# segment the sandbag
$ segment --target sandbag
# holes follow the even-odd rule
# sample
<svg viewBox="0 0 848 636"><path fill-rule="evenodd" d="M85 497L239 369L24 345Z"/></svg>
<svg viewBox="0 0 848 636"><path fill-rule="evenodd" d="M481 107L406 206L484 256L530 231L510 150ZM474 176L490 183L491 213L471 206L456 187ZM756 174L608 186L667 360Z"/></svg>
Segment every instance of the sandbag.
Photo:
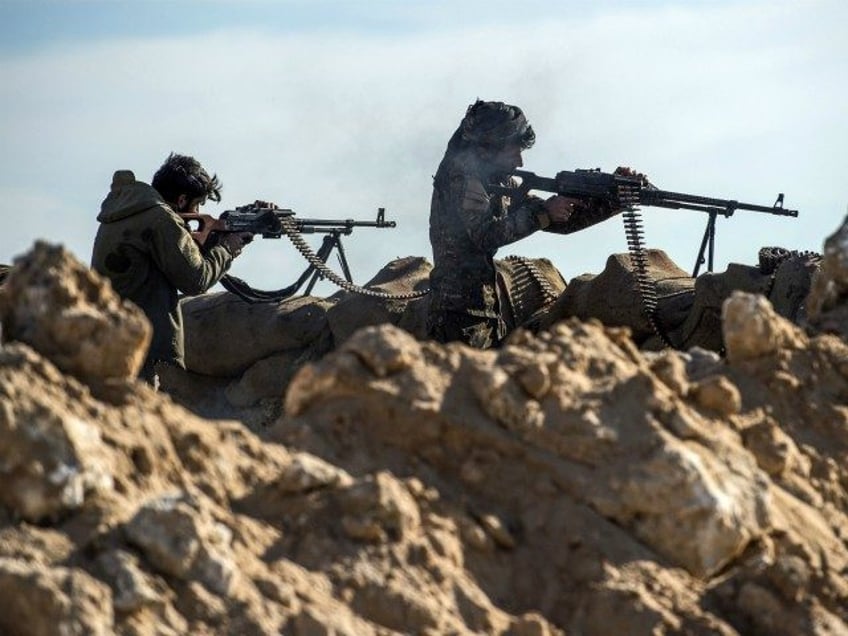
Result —
<svg viewBox="0 0 848 636"><path fill-rule="evenodd" d="M306 348L321 335L327 327L327 311L332 303L325 299L306 296L292 298L276 303L248 303L227 291L194 297L182 301L185 335L185 361L188 370L207 375L233 377L240 374L255 362L276 352Z"/></svg>
<svg viewBox="0 0 848 636"><path fill-rule="evenodd" d="M638 282L631 256L626 254L612 254L607 260L604 270L598 275L586 274L571 280L565 290L541 321L542 328L546 328L565 318L574 317L584 320L595 318L607 325L629 327L637 344L652 336L655 332L644 311L642 300L638 292ZM656 249L645 250L648 276L655 282L658 301L657 315L663 328L671 330L684 321L692 304L694 279L671 260L664 251Z"/></svg>
<svg viewBox="0 0 848 636"><path fill-rule="evenodd" d="M378 298L347 291L342 291L331 298L336 301L327 311L327 320L337 346L349 338L354 332L363 327L388 323L396 325L421 339L427 338L426 319L429 306L429 295L410 300ZM394 260L388 264L363 286L378 291L395 295L421 291L429 287L429 276L432 266L427 260L421 257L406 257Z"/></svg>

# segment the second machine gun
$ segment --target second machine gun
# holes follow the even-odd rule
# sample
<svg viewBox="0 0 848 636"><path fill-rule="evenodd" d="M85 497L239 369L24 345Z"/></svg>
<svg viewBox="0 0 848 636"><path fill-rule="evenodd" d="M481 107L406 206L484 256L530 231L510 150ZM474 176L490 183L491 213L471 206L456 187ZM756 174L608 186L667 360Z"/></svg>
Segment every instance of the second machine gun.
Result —
<svg viewBox="0 0 848 636"><path fill-rule="evenodd" d="M554 177L544 177L528 171L516 170L511 174L522 181L517 187L504 186L493 188L495 192L512 196L520 202L532 189L579 199L599 201L608 205L614 210L638 205L676 209L687 209L706 212L709 216L692 277L697 277L700 266L706 261L710 272L713 268L715 237L715 224L718 214L730 218L737 210L760 212L783 216L798 217L798 210L783 208L783 193L780 193L772 206L743 203L739 201L660 190L649 184L640 176L623 175L602 172L598 169L580 169L573 171L561 171ZM565 233L554 224L546 231ZM573 231L580 228L576 227L566 231ZM708 258L704 255L708 249Z"/></svg>
<svg viewBox="0 0 848 636"><path fill-rule="evenodd" d="M304 295L308 295L318 280L324 277L321 265L326 262L333 250L337 250L340 266L347 282L352 283L352 276L341 239L342 235L350 235L355 227L396 228L396 221L385 221L385 208L378 208L376 219L372 221L362 221L351 219L318 219L297 217L293 210L273 206L262 201L224 211L218 218L205 214L180 214L188 225L192 236L199 245L205 246L216 233L241 233L246 232L266 238L280 238L286 234L311 263L294 284L282 289L269 292L251 289L243 280L227 275L221 281L225 288L250 302L279 301L292 295L309 279ZM301 247L300 234L325 234L322 244L314 255L315 260L310 260L311 254L307 254L308 248Z"/></svg>
<svg viewBox="0 0 848 636"><path fill-rule="evenodd" d="M781 192L772 206L755 205L731 200L661 190L653 186L641 175L610 173L604 173L599 170L560 171L554 178L542 177L528 171L514 171L513 176L521 179L520 185L494 186L490 191L511 197L515 206L532 190L540 190L582 200L587 204L606 207L607 217L620 211L623 215L626 236L636 281L636 290L640 297L643 311L653 329L667 347L674 347L657 315L658 301L656 283L649 274L646 255L642 242L642 230L638 207L639 205L706 212L709 216L692 276L697 278L700 266L705 262L705 251L708 250L708 268L711 272L713 267L716 217L720 214L728 218L738 210L760 212L783 216L797 217L799 211L783 208L783 196ZM544 229L549 232L568 233L581 229L594 221L586 215L582 217L576 212L565 223L553 223Z"/></svg>

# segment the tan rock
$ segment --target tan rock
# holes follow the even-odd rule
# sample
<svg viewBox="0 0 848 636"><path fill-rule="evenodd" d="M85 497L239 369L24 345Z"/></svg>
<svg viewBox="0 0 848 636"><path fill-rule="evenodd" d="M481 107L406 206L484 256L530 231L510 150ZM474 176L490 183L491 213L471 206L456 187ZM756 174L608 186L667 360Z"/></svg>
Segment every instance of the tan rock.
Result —
<svg viewBox="0 0 848 636"><path fill-rule="evenodd" d="M228 527L215 521L196 499L179 494L159 498L143 504L124 529L128 540L138 547L151 565L163 573L187 581L197 581L219 595L226 596L235 588L239 575L230 546L232 534Z"/></svg>
<svg viewBox="0 0 848 636"><path fill-rule="evenodd" d="M839 228L825 240L822 260L819 272L814 276L808 300L808 314L810 323L819 330L839 334L844 338L848 337L848 217L846 217Z"/></svg>
<svg viewBox="0 0 848 636"><path fill-rule="evenodd" d="M367 477L340 494L342 509L349 517L347 528L361 528L363 523L380 529L379 537L396 541L416 531L420 523L420 512L416 501L403 485L386 472L381 472L375 475Z"/></svg>
<svg viewBox="0 0 848 636"><path fill-rule="evenodd" d="M26 385L6 365L44 365L58 377L58 372L23 345L17 344L0 349L0 477L5 485L0 491L0 501L16 516L34 522L63 517L83 506L87 499L97 494L111 491L114 485L112 461L102 438L98 422L56 400L46 391L32 390L37 384ZM75 383L77 390L83 389Z"/></svg>
<svg viewBox="0 0 848 636"><path fill-rule="evenodd" d="M25 633L34 636L49 636L55 634L85 634L95 636L108 636L114 633L114 618L109 587L80 569L63 567L48 568L42 564L0 557L0 600L4 609L0 614L0 630L9 634Z"/></svg>
<svg viewBox="0 0 848 636"><path fill-rule="evenodd" d="M714 412L722 417L736 414L741 410L741 396L739 391L732 381L723 376L710 376L690 385L689 394L699 406Z"/></svg>
<svg viewBox="0 0 848 636"><path fill-rule="evenodd" d="M794 441L771 419L766 419L742 431L745 445L755 456L759 466L771 476L779 476L794 467L801 467L804 462Z"/></svg>
<svg viewBox="0 0 848 636"><path fill-rule="evenodd" d="M735 291L724 304L722 310L722 321L723 335L728 359L731 363L765 356L773 353L780 349L795 349L805 346L807 339L801 330L774 312L769 301L762 296Z"/></svg>
<svg viewBox="0 0 848 636"><path fill-rule="evenodd" d="M5 283L0 290L0 321L3 325L3 339L27 343L63 370L82 378L105 379L135 378L144 361L152 334L149 322L140 309L119 297L112 289L108 281L80 263L64 247L37 242L31 251L17 259Z"/></svg>
<svg viewBox="0 0 848 636"><path fill-rule="evenodd" d="M24 343L6 344L0 353L0 476L7 487L0 509L0 630L15 635L24 623L29 633L214 634L512 635L617 634L841 634L848 624L846 455L848 423L848 345L834 335L773 340L764 354L731 362L703 349L645 355L636 348L627 331L570 318L537 335L524 330L495 352L421 341L397 325L367 325L352 332L338 351L317 355L297 371L287 390L285 415L254 419L262 408L234 406L223 394L239 382L207 375L183 403L223 402L244 421L202 420L142 383L81 384ZM23 521L14 495L34 479L46 494L36 523ZM267 379L286 368L283 350L267 354Z"/></svg>

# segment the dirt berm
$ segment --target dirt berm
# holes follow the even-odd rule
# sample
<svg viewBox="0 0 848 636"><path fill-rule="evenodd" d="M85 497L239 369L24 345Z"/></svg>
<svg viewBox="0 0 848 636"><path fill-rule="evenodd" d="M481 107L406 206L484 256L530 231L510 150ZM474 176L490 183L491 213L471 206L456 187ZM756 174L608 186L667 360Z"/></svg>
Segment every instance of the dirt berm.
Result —
<svg viewBox="0 0 848 636"><path fill-rule="evenodd" d="M801 322L782 317L763 294L732 292L720 308L722 354L704 349L641 351L628 329L568 317L535 334L520 329L501 350L483 352L416 338L416 321L366 326L338 338L318 329L310 340L285 344L302 359L276 398L231 400L247 368L281 353L254 340L247 360L232 354L227 372L183 383L182 403L224 406L241 419L203 419L170 397L134 380L150 335L143 316L61 248L40 243L15 263L0 293L3 342L0 359L0 634L222 634L365 635L371 634L648 635L661 634L848 635L848 350L845 328L848 305L848 225L827 240ZM339 304L328 298L322 320Z"/></svg>

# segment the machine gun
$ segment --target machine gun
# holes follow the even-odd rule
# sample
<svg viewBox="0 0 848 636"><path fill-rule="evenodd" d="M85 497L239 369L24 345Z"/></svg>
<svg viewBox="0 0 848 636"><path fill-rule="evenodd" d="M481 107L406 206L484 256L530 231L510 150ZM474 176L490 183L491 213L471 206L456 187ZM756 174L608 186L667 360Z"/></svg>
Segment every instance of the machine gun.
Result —
<svg viewBox="0 0 848 636"><path fill-rule="evenodd" d="M385 208L378 208L376 221L359 221L351 219L318 219L298 218L293 210L280 208L261 202L225 211L217 218L204 214L183 214L179 215L190 225L192 236L199 245L204 246L212 233L247 232L267 238L281 238L285 232L284 225L293 226L300 234L315 233L322 233L337 237L351 234L354 227L394 228L397 224L393 221L385 221ZM290 220L290 224L285 223L286 219Z"/></svg>
<svg viewBox="0 0 848 636"><path fill-rule="evenodd" d="M673 192L657 189L640 176L605 173L597 169L580 169L573 171L561 171L554 178L539 176L532 172L519 170L512 173L522 181L517 187L494 187L493 192L510 195L518 204L532 190L544 191L569 197L603 203L609 206L610 210L618 210L639 205L675 209L688 209L707 213L709 216L692 277L697 276L701 265L706 261L708 265L708 271L712 271L715 245L715 225L718 214L729 218L737 211L751 211L783 216L797 217L799 211L783 208L783 193L779 193L773 206L755 205L732 200ZM546 231L566 233L575 230L562 228L553 223ZM704 256L708 249L708 261Z"/></svg>
<svg viewBox="0 0 848 636"><path fill-rule="evenodd" d="M263 291L254 289L242 280L230 275L223 276L220 283L229 291L249 302L277 302L293 295L309 279L304 295L308 295L318 280L327 277L337 285L348 290L375 296L381 293L354 286L348 262L341 240L342 235L350 235L355 227L394 228L397 223L385 220L385 208L378 208L376 221L360 221L352 219L320 219L300 218L290 209L282 209L263 202L258 202L225 211L217 218L206 214L184 214L180 215L188 224L191 235L200 246L206 245L215 233L247 232L267 238L288 237L308 262L309 266L292 285L275 291ZM344 280L337 276L325 265L333 250L337 250ZM300 235L314 233L325 234L322 244L314 253Z"/></svg>

